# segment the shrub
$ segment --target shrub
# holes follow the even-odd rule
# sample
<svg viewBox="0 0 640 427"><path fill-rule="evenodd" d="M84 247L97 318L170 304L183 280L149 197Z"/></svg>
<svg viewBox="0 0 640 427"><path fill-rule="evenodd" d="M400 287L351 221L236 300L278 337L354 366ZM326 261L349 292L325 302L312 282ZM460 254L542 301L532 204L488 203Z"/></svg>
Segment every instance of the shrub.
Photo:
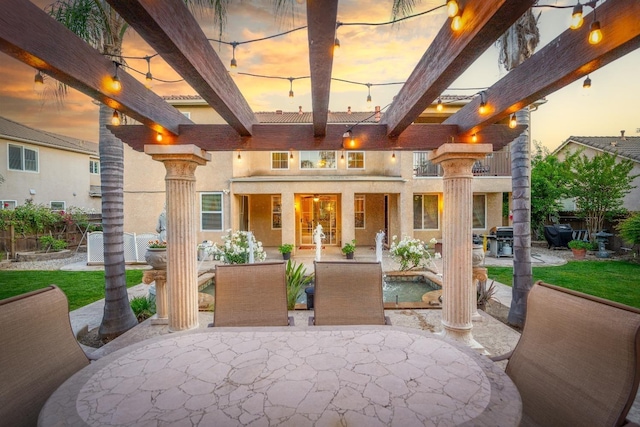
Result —
<svg viewBox="0 0 640 427"><path fill-rule="evenodd" d="M51 250L55 252L60 251L67 248L67 243L63 240L57 239L51 236L42 236L40 239L40 243L43 251L47 251Z"/></svg>
<svg viewBox="0 0 640 427"><path fill-rule="evenodd" d="M292 310L295 308L295 304L297 300L301 295L305 288L313 279L313 273L310 275L306 275L306 268L303 263L297 264L289 260L286 266L287 297L287 306L288 310Z"/></svg>
<svg viewBox="0 0 640 427"><path fill-rule="evenodd" d="M139 296L131 299L130 304L133 312L139 322L141 322L151 317L156 313L156 309L155 304L147 297L143 296Z"/></svg>
<svg viewBox="0 0 640 427"><path fill-rule="evenodd" d="M219 246L215 242L211 247L206 249L207 253L213 256L214 260L218 260L222 261L226 264L244 264L249 262L249 233L245 231L237 231L233 233L228 229L228 235L222 237L223 244ZM254 260L258 262L267 259L261 242L257 241L252 233L251 236L253 247Z"/></svg>
<svg viewBox="0 0 640 427"><path fill-rule="evenodd" d="M422 261L431 261L431 255L428 251L428 245L418 239L413 239L405 235L399 242L396 242L397 236L393 236L390 250L390 254L394 260L400 264L400 270L403 271L415 268L421 265ZM437 242L433 238L432 243Z"/></svg>
<svg viewBox="0 0 640 427"><path fill-rule="evenodd" d="M636 213L629 217L618 224L617 229L619 231L620 235L624 241L633 245L640 244L640 213Z"/></svg>

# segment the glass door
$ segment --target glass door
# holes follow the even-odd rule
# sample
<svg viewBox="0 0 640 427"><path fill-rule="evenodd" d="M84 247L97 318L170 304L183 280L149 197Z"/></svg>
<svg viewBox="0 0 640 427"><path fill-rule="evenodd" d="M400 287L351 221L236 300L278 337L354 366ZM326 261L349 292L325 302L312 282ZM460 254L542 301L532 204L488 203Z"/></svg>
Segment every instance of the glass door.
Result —
<svg viewBox="0 0 640 427"><path fill-rule="evenodd" d="M337 231L337 195L309 195L301 197L301 208L300 241L302 245L313 245L313 233L318 223L322 226L325 237L322 244L331 245L336 245L338 240Z"/></svg>

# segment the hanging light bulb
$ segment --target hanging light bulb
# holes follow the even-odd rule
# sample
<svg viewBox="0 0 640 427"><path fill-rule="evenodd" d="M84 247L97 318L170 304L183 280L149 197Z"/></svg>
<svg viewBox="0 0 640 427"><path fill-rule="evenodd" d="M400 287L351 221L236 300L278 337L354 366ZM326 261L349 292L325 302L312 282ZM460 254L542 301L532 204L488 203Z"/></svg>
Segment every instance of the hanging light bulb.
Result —
<svg viewBox="0 0 640 427"><path fill-rule="evenodd" d="M293 98L294 97L294 93L292 89L292 85L294 78L290 77L287 79L290 81L290 85L289 98Z"/></svg>
<svg viewBox="0 0 640 427"><path fill-rule="evenodd" d="M350 147L355 147L355 137L354 137L352 132L350 131L349 130L350 138Z"/></svg>
<svg viewBox="0 0 640 427"><path fill-rule="evenodd" d="M454 31L458 31L462 29L462 19L460 14L459 14L455 16L454 16L451 22L451 29Z"/></svg>
<svg viewBox="0 0 640 427"><path fill-rule="evenodd" d="M436 109L438 112L442 112L444 107L443 106L442 102L440 98L438 98L437 103Z"/></svg>
<svg viewBox="0 0 640 427"><path fill-rule="evenodd" d="M121 123L121 121L117 110L114 109L112 116L111 123L111 124L115 126L119 126Z"/></svg>
<svg viewBox="0 0 640 427"><path fill-rule="evenodd" d="M145 78L145 86L147 89L151 89L153 85L153 79L152 75L150 71L150 62L151 56L144 57L145 58L147 62L148 68Z"/></svg>
<svg viewBox="0 0 640 427"><path fill-rule="evenodd" d="M446 5L447 13L448 17L452 18L457 15L459 10L459 6L456 0L447 0Z"/></svg>
<svg viewBox="0 0 640 427"><path fill-rule="evenodd" d="M367 85L368 89L368 93L366 101L370 104L372 101L371 95L370 93L370 89L372 84L370 83L365 84Z"/></svg>
<svg viewBox="0 0 640 427"><path fill-rule="evenodd" d="M511 114L509 121L509 127L511 128L515 128L517 124L517 123L516 119L515 114Z"/></svg>
<svg viewBox="0 0 640 427"><path fill-rule="evenodd" d="M603 40L603 35L601 30L599 21L594 20L592 23L591 24L590 31L588 39L589 43L594 45L599 43ZM594 12L594 19L595 19L595 10Z"/></svg>
<svg viewBox="0 0 640 427"><path fill-rule="evenodd" d="M115 72L113 76L112 77L112 83L111 83L113 91L120 91L121 89L121 84L119 79L118 74L119 63L118 63L114 61L115 68Z"/></svg>
<svg viewBox="0 0 640 427"><path fill-rule="evenodd" d="M340 48L341 46L339 39L336 37L334 41L334 52Z"/></svg>
<svg viewBox="0 0 640 427"><path fill-rule="evenodd" d="M481 101L478 112L479 112L480 115L483 115L487 113L487 109L485 97L485 93L483 90L480 94Z"/></svg>
<svg viewBox="0 0 640 427"><path fill-rule="evenodd" d="M591 80L588 75L583 83L583 89L589 89L591 86Z"/></svg>
<svg viewBox="0 0 640 427"><path fill-rule="evenodd" d="M42 75L40 71L38 69L34 77L34 88L36 92L40 92L43 90L44 86L44 80Z"/></svg>
<svg viewBox="0 0 640 427"><path fill-rule="evenodd" d="M576 29L580 28L583 24L584 21L583 16L583 6L579 2L574 6L573 10L570 24L570 28L575 30Z"/></svg>
<svg viewBox="0 0 640 427"><path fill-rule="evenodd" d="M163 138L163 136L161 132L157 132L156 137L156 141L158 142L162 142Z"/></svg>
<svg viewBox="0 0 640 427"><path fill-rule="evenodd" d="M477 142L477 134L474 133L472 136L472 141L473 143Z"/></svg>
<svg viewBox="0 0 640 427"><path fill-rule="evenodd" d="M393 161L397 160L396 159L395 151L392 152L391 160Z"/></svg>
<svg viewBox="0 0 640 427"><path fill-rule="evenodd" d="M232 58L230 62L230 67L233 68L237 68L237 62L235 57L235 53L236 47L239 43L234 41L234 42L231 43L232 47Z"/></svg>

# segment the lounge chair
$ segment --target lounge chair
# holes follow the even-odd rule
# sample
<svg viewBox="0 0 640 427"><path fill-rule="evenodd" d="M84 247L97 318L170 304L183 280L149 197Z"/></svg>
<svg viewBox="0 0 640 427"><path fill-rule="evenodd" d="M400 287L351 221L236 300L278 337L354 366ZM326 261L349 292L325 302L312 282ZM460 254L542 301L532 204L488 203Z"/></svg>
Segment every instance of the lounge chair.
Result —
<svg viewBox="0 0 640 427"><path fill-rule="evenodd" d="M640 368L640 310L537 281L528 295L526 323L521 338L510 356L506 372L516 385L521 395L523 403L523 419L521 425L560 426L625 426L625 418L634 400L638 388ZM491 358L496 361L506 357Z"/></svg>
<svg viewBox="0 0 640 427"><path fill-rule="evenodd" d="M56 286L50 286L39 290L6 299L0 301L0 424L14 427L25 426L35 426L41 409L51 394L72 375L89 364L89 360L85 355L74 336L70 324L67 296Z"/></svg>
<svg viewBox="0 0 640 427"><path fill-rule="evenodd" d="M343 262L319 261L314 263L315 269L314 316L309 319L309 325L390 325L390 319L384 315L383 294L382 288L383 282L381 264L372 262Z"/></svg>
<svg viewBox="0 0 640 427"><path fill-rule="evenodd" d="M243 264L235 265L216 265L215 282L215 299L214 322L212 326L218 327L227 326L282 326L293 325L293 318L288 318L285 267L283 262L272 262L268 263Z"/></svg>

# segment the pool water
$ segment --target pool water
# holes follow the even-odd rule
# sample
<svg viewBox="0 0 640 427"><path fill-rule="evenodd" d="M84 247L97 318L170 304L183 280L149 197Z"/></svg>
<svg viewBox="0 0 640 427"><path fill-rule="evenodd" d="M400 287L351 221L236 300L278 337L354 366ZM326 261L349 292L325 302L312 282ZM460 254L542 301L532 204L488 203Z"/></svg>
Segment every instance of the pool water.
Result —
<svg viewBox="0 0 640 427"><path fill-rule="evenodd" d="M399 302L418 302L422 301L422 296L428 292L441 289L440 285L420 275L410 276L391 277L385 276L383 284L383 298L384 302L392 303ZM214 285L209 285L201 291L209 294L214 295ZM303 292L296 302L302 304L306 304L306 294Z"/></svg>

